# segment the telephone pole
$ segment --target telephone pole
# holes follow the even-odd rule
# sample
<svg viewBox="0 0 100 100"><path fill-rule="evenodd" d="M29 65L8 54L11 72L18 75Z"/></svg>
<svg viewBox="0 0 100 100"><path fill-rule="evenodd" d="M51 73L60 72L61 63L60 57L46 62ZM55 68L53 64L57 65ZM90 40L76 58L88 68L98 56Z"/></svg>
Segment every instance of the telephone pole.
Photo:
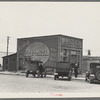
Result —
<svg viewBox="0 0 100 100"><path fill-rule="evenodd" d="M8 57L8 53L9 43L9 38L11 37L7 36L7 55Z"/></svg>
<svg viewBox="0 0 100 100"><path fill-rule="evenodd" d="M9 43L9 38L11 37L7 36L7 68L9 72L9 60L8 55Z"/></svg>

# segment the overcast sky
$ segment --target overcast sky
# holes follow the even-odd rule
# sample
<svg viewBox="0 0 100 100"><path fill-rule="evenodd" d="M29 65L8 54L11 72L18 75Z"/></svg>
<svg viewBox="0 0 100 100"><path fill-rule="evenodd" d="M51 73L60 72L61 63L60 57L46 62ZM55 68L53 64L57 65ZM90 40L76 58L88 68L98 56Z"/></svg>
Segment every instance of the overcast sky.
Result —
<svg viewBox="0 0 100 100"><path fill-rule="evenodd" d="M100 12L100 2L0 2L0 51L6 51L6 44L7 36L10 36L9 51L12 52L16 52L17 44L17 38L31 37L48 35L52 35L61 34L75 37L84 39L83 40L83 54L86 55L87 55L87 51L88 49L91 50L91 54L94 56L100 56Z"/></svg>

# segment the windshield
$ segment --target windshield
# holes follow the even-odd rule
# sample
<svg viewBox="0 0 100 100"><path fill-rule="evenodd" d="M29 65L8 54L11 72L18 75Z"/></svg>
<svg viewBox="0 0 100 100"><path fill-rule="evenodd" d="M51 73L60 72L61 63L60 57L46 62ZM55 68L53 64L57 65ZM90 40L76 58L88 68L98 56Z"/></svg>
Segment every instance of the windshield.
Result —
<svg viewBox="0 0 100 100"><path fill-rule="evenodd" d="M90 66L90 68L100 68L100 63L91 63Z"/></svg>
<svg viewBox="0 0 100 100"><path fill-rule="evenodd" d="M100 65L97 65L96 68L100 68Z"/></svg>

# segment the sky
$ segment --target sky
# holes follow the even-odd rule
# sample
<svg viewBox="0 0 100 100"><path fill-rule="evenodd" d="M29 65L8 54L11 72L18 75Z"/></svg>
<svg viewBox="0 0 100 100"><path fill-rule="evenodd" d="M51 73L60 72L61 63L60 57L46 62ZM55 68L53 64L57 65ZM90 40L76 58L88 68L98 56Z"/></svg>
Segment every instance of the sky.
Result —
<svg viewBox="0 0 100 100"><path fill-rule="evenodd" d="M17 38L32 37L38 36L53 35L61 34L64 35L75 37L83 39L83 55L87 55L87 51L90 50L91 50L91 55L94 56L100 56L100 45L99 47L100 39L100 2L0 2L0 51L2 51L6 52L7 50L7 36L11 37L10 38L9 43L9 52L16 52L17 50Z"/></svg>

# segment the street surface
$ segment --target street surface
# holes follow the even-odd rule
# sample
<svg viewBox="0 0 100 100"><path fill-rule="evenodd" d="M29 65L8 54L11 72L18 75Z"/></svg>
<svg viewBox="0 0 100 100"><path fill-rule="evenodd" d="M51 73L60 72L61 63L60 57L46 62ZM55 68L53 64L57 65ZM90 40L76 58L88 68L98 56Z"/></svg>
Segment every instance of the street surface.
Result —
<svg viewBox="0 0 100 100"><path fill-rule="evenodd" d="M57 93L55 92L64 93L62 92L67 93L74 93L79 92L84 93L88 92L87 93L93 92L100 93L100 84L94 84L96 83L91 84L87 82L86 82L84 78L80 78L78 77L77 79L73 78L72 81L68 81L67 78L56 80L53 79L53 75L52 77L48 75L46 78L35 78L32 76L30 75L27 79L25 76L13 75L6 75L0 74L0 93L8 92L9 94L9 92L14 93L34 93L32 92L37 93Z"/></svg>

